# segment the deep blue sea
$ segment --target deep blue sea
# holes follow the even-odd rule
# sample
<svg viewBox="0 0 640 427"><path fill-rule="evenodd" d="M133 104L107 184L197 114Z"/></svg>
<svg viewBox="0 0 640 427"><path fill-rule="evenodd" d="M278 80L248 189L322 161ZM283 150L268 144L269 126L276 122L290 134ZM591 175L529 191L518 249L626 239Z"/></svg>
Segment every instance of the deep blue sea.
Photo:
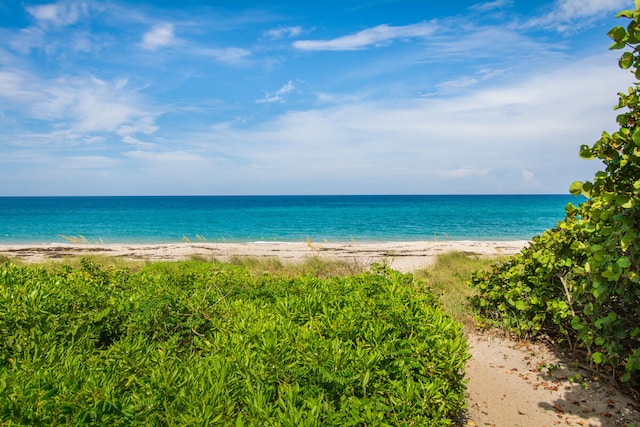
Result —
<svg viewBox="0 0 640 427"><path fill-rule="evenodd" d="M570 202L577 204L583 200L567 195L363 195L359 196L207 196L63 197L0 197L0 243L67 243L63 236L82 236L90 242L119 243L164 243L205 240L211 242L304 241L309 238L315 241L348 242L443 240L527 240L549 228L564 218L564 206Z"/></svg>

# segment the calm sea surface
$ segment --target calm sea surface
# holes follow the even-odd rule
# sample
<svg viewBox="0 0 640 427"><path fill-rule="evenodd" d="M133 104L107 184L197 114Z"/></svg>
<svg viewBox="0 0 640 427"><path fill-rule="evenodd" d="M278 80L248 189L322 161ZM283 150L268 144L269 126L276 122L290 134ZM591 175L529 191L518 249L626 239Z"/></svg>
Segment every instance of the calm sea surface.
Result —
<svg viewBox="0 0 640 427"><path fill-rule="evenodd" d="M84 236L89 242L120 243L165 243L204 239L209 242L303 241L310 237L313 241L357 241L476 240L511 240L530 239L564 218L564 206L570 202L577 204L583 200L567 195L490 195L474 196L375 195L371 196L230 196L114 197L0 197L0 243L66 243L65 236Z"/></svg>

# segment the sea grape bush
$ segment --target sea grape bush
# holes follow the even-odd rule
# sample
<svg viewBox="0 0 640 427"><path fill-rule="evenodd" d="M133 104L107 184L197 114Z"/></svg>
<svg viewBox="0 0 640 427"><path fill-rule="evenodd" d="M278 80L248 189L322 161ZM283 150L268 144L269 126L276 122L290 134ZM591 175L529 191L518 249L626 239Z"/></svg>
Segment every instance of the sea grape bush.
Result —
<svg viewBox="0 0 640 427"><path fill-rule="evenodd" d="M252 276L245 268L217 263L191 262L150 264L135 272L83 260L80 268L24 266L7 263L0 268L0 425L165 425L278 426L421 425L448 426L465 404L464 368L469 353L460 326L435 305L435 297L420 287L412 277L378 265L367 273L348 277L322 279L310 276L287 278L271 275Z"/></svg>
<svg viewBox="0 0 640 427"><path fill-rule="evenodd" d="M491 273L476 273L471 280L478 292L472 302L486 320L506 326L514 332L533 335L544 333L563 339L573 347L583 349L589 363L609 369L617 379L640 390L640 108L640 83L635 83L627 92L619 94L619 101L615 108L622 111L616 118L621 129L612 134L605 133L591 146L580 146L580 156L587 159L601 159L605 169L597 173L592 181L572 183L570 190L572 194L585 196L586 201L578 206L567 205L565 220L558 223L557 227L533 239L530 246L506 262L497 263ZM628 26L616 26L608 34L613 40L612 49L632 49L622 54L618 65L623 69L629 69L640 81L640 1L636 0L636 9L622 11L616 16L629 19Z"/></svg>

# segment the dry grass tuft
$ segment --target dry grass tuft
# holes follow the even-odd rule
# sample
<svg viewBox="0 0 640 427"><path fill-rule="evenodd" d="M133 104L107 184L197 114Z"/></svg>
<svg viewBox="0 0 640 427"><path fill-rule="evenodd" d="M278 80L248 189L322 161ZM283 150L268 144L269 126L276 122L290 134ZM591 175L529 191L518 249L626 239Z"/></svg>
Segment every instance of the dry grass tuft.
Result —
<svg viewBox="0 0 640 427"><path fill-rule="evenodd" d="M432 291L439 299L446 312L462 323L468 324L472 322L471 308L468 303L468 298L474 293L468 282L471 277L472 272L480 270L488 270L499 258L485 257L459 252L453 252L438 256L435 263L426 269L417 271L414 276L425 283L426 287Z"/></svg>

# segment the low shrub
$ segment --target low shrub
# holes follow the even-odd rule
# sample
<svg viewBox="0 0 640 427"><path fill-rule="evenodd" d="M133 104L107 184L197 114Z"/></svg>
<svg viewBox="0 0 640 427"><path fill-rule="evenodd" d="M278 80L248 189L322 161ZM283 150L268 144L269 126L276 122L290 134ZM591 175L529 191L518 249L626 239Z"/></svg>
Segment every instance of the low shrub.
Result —
<svg viewBox="0 0 640 427"><path fill-rule="evenodd" d="M189 262L148 264L136 271L118 267L105 268L85 258L79 267L61 266L57 268L4 264L0 272L0 425L257 425L278 426L419 425L448 426L465 404L464 366L468 356L460 325L442 312L431 294L420 290L413 278L380 265L356 276L323 279L312 276L287 277L270 274L256 275L241 267L217 263Z"/></svg>

